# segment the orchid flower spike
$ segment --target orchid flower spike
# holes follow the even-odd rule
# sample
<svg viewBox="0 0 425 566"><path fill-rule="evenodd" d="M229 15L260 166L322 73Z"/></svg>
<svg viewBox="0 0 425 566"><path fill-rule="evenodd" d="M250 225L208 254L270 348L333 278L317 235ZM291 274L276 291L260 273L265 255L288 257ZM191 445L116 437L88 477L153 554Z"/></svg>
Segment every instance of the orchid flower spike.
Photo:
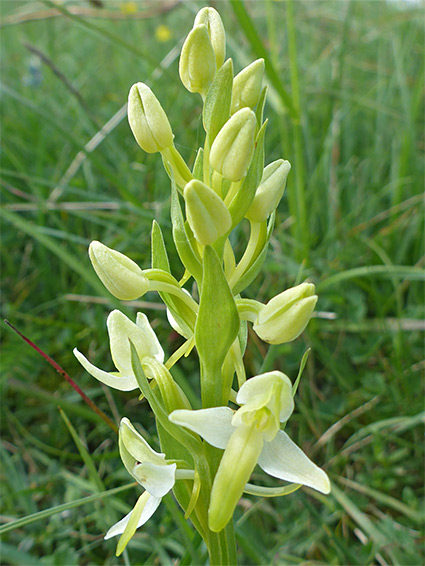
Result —
<svg viewBox="0 0 425 566"><path fill-rule="evenodd" d="M176 463L165 460L165 454L155 452L127 418L123 418L120 423L119 436L119 449L122 460L128 472L146 491L141 495L132 511L109 529L104 538L108 539L117 535L122 535L119 540L116 555L120 555L137 529L149 520L160 504L162 497L172 489L177 479L194 479L194 470L178 469Z"/></svg>
<svg viewBox="0 0 425 566"><path fill-rule="evenodd" d="M237 394L236 401L241 406L236 412L227 407L217 407L192 411L178 410L169 415L169 419L174 423L185 427L198 434L213 446L225 450L213 483L209 511L209 528L216 533L224 528L232 516L237 503L257 462L268 475L287 481L308 486L325 494L330 493L330 483L327 474L313 463L280 427L280 423L286 422L294 410L291 382L286 375L278 371L273 371L253 377L244 383Z"/></svg>
<svg viewBox="0 0 425 566"><path fill-rule="evenodd" d="M134 345L141 361L145 358L152 358L163 364L164 359L164 353L160 344L145 315L139 312L135 323L118 310L114 310L108 315L107 324L112 359L118 371L114 372L107 372L100 369L89 362L86 357L75 348L73 353L84 368L94 377L112 388L124 391L129 391L139 388L131 364L131 355L130 340Z"/></svg>

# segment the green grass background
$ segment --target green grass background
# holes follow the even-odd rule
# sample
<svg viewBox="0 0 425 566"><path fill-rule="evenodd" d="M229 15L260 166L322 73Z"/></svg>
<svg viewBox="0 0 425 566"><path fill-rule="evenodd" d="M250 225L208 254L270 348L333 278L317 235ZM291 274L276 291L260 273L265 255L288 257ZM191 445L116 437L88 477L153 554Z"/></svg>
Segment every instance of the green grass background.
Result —
<svg viewBox="0 0 425 566"><path fill-rule="evenodd" d="M423 278L423 162L424 16L422 5L379 1L223 1L211 3L219 10L227 30L228 50L237 71L266 51L270 89L267 107L266 163L284 156L293 166L285 197L279 206L276 227L264 268L246 296L264 301L307 277L318 285L318 311L335 314L313 319L304 335L293 343L268 348L251 335L246 361L249 376L275 367L295 379L299 361L307 347L313 348L299 389L288 432L332 479L333 491L327 498L308 488L274 501L245 496L235 512L240 564L341 564L418 565L423 563ZM199 98L186 92L178 78L178 50L203 2L104 2L105 18L93 3L64 1L56 10L53 3L2 0L1 59L1 150L3 315L40 347L52 356L116 423L124 415L141 425L157 444L152 412L135 395L106 389L84 372L71 353L76 345L97 365L112 370L104 319L116 304L95 277L85 251L91 239L98 239L149 267L151 220L159 220L170 250L169 185L158 155L145 155L134 142L123 111L98 144L98 132L125 104L130 84L142 80L152 87L170 118L178 148L191 166L197 146L203 143ZM207 554L170 495L133 540L124 556L114 557L115 540L103 542L103 532L134 505L139 490L127 487L130 479L119 459L115 434L82 401L66 381L12 331L3 324L2 369L1 519L3 534L0 550L3 564L45 565L205 563ZM147 294L144 307L168 355L181 343L168 324L156 294ZM196 393L197 371L195 359L187 359L172 371L186 391ZM233 238L240 254L248 236L244 225ZM161 24L172 30L169 41L159 41L154 33ZM172 259L175 276L182 276L181 264ZM257 471L255 480L278 485ZM134 317L137 308L126 305L123 310Z"/></svg>

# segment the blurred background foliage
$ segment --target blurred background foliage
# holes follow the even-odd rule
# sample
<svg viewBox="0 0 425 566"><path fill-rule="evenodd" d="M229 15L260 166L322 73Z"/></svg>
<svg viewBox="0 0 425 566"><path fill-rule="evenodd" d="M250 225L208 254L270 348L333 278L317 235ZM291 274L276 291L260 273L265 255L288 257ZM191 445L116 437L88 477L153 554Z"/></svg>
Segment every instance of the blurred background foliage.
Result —
<svg viewBox="0 0 425 566"><path fill-rule="evenodd" d="M414 565L423 564L423 314L423 155L424 145L423 102L424 76L423 5L411 2L357 1L230 1L210 2L222 15L236 72L266 51L270 87L267 114L266 163L284 156L293 166L265 266L247 295L262 301L307 278L317 284L319 315L300 339L290 344L268 347L251 334L246 361L249 376L275 367L295 379L301 354L312 347L291 423L291 435L330 476L335 487L328 498L307 488L275 501L244 496L237 509L236 522L241 564L345 564ZM85 251L91 239L98 239L148 267L150 260L149 232L153 218L161 224L170 250L169 183L158 156L144 154L137 146L126 123L125 104L130 84L140 80L152 87L170 118L177 146L191 166L203 137L199 99L185 91L178 78L178 50L204 2L144 1L1 1L1 61L2 314L40 347L51 355L116 423L124 415L137 422L157 442L152 414L136 395L106 389L84 372L71 353L75 345L100 367L112 369L105 325L107 313L118 305L96 280ZM137 492L120 462L115 435L81 400L67 382L10 329L3 325L2 372L2 563L27 565L203 563L206 555L171 496L117 560L114 555L115 541L102 541L105 530L135 503ZM180 338L171 330L157 296L149 293L141 303L120 306L129 315L146 311L168 355L180 344ZM187 358L172 373L189 394L196 388L196 362ZM248 237L245 225L232 237L240 254ZM171 265L178 278L183 270L175 256ZM257 471L256 481L268 481ZM107 491L124 485L120 493Z"/></svg>

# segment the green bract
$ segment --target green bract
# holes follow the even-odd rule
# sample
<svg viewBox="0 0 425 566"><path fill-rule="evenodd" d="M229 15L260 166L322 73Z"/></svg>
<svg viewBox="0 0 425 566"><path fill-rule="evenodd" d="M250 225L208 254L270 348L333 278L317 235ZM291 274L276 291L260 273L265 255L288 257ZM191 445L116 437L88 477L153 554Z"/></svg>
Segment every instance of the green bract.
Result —
<svg viewBox="0 0 425 566"><path fill-rule="evenodd" d="M225 34L220 15L210 6L200 10L182 48L179 67L181 81L190 92L201 94L203 102L202 122L205 132L205 144L191 153L196 156L192 171L174 145L169 120L153 92L141 82L130 89L128 109L129 123L138 144L148 153L160 152L165 170L171 180L170 201L171 233L175 246L168 247L159 224L153 221L151 237L151 266L140 267L126 256L96 241L89 246L89 255L95 271L109 291L120 300L133 300L150 291L156 291L165 304L169 327L182 337L179 347L167 358L145 314L138 312L135 323L116 309L107 318L111 355L116 371L108 372L95 367L75 348L75 356L89 373L108 386L123 391L139 390L145 401L140 410L153 409L162 453L156 452L125 416L121 422L118 442L121 459L128 472L144 490L131 512L109 529L105 538L120 535L116 554L120 554L138 529L153 515L163 496L172 491L210 552L210 565L237 564L233 529L228 526L243 492L256 496L284 496L305 485L326 494L330 489L329 479L281 429L294 411L294 396L299 377L293 387L290 378L278 370L247 378L244 363L245 350L249 347L247 320L259 338L274 345L295 340L308 324L317 300L314 285L306 282L282 292L265 304L241 295L262 269L274 225L277 207L283 195L290 164L281 158L266 166L264 153L267 122L263 117L267 88L263 87L264 59L258 59L233 77L233 61L225 58ZM182 389L173 376L173 367L195 350L199 361L200 400ZM257 463L263 471L276 479L293 483L268 487L248 483ZM243 242L245 231L238 229L242 221L250 238ZM156 319L159 326L167 325L165 315ZM172 255L177 252L180 268Z"/></svg>

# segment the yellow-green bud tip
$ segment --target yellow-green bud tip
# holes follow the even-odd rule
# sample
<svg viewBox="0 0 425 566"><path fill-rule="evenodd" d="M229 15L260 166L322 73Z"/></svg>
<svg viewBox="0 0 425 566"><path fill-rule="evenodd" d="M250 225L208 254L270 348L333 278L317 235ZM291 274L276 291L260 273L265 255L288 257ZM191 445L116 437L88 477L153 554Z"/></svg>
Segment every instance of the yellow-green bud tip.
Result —
<svg viewBox="0 0 425 566"><path fill-rule="evenodd" d="M89 257L97 275L108 290L116 297L121 300L134 300L145 294L149 287L149 283L143 272L137 264L125 255L108 247L97 241L92 241L89 247Z"/></svg>
<svg viewBox="0 0 425 566"><path fill-rule="evenodd" d="M281 293L269 301L260 312L257 321L253 324L253 329L261 339L271 344L282 344L296 339L306 327L313 313L318 297L314 294L315 288L313 284L309 283L304 283L295 287L289 289Z"/></svg>
<svg viewBox="0 0 425 566"><path fill-rule="evenodd" d="M179 64L179 74L183 84L190 93L198 93L205 97L209 87L213 80L216 72L216 61L208 30L206 25L200 24L193 28L187 37L182 48Z"/></svg>
<svg viewBox="0 0 425 566"><path fill-rule="evenodd" d="M128 100L128 121L134 136L137 142L142 149L148 153L155 153L172 146L174 137L167 116L157 98L148 86L140 82L133 85L130 90Z"/></svg>
<svg viewBox="0 0 425 566"><path fill-rule="evenodd" d="M232 114L245 107L254 108L258 102L261 92L265 66L264 59L258 59L244 69L234 78L233 83L231 113Z"/></svg>
<svg viewBox="0 0 425 566"><path fill-rule="evenodd" d="M220 173L226 178L232 181L238 181L246 175L252 156L254 148L256 123L256 118L254 112L248 108L243 108L234 114L224 125L215 139L211 148L210 157L210 162L213 168Z"/></svg>
<svg viewBox="0 0 425 566"><path fill-rule="evenodd" d="M188 222L198 242L205 246L213 243L230 230L232 222L231 216L226 206L221 198L208 186L198 180L192 180L186 186L184 190L184 197L186 205L186 213Z"/></svg>
<svg viewBox="0 0 425 566"><path fill-rule="evenodd" d="M221 67L224 61L226 48L225 41L225 30L219 13L213 7L205 7L198 12L194 22L194 27L202 24L206 25L216 60L217 70Z"/></svg>

